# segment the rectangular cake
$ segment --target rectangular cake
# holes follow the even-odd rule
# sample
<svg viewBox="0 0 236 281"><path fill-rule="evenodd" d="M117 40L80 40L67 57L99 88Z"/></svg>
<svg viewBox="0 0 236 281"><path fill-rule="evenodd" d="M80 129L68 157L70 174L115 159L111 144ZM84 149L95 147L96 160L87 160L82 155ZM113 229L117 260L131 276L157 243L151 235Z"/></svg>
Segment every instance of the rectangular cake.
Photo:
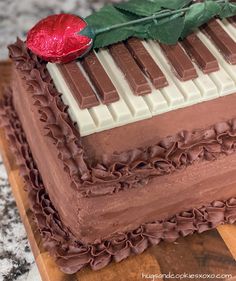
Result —
<svg viewBox="0 0 236 281"><path fill-rule="evenodd" d="M63 64L48 63L33 54L19 38L16 43L9 46L10 56L13 62L12 85L1 104L1 120L26 182L30 203L44 241L44 245L54 257L61 270L67 273L73 273L88 265L96 271L112 261L118 262L133 254L138 254L161 241L175 241L178 237L189 235L196 231L200 233L224 223L234 223L236 219L236 75L236 20L232 18L224 21L216 19L175 45L169 46L149 40L143 41L133 38L106 48L93 51L81 60Z"/></svg>

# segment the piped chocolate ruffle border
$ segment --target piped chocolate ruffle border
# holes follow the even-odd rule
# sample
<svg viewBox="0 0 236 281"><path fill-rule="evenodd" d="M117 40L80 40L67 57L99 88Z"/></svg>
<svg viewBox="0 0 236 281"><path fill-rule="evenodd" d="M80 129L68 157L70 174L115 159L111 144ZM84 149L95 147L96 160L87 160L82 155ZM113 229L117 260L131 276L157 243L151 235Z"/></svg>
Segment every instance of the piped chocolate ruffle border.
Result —
<svg viewBox="0 0 236 281"><path fill-rule="evenodd" d="M54 257L57 264L63 272L70 274L74 273L86 266L90 266L94 271L102 268L113 261L118 262L134 254L140 254L147 248L157 244L162 241L174 242L179 236L186 236L196 232L200 233L213 228L220 224L227 223L233 224L236 220L236 198L231 198L226 201L215 201L205 206L180 213L167 220L153 222L144 224L132 231L117 234L110 239L97 244L92 244L86 245L77 240L69 230L63 224L57 212L53 206L43 184L40 174L35 164L24 134L21 124L13 107L11 90L9 89L4 98L0 104L0 115L1 125L4 129L11 148L15 156L20 167L20 172L25 181L31 210L32 210L38 227L43 239L44 246L50 253Z"/></svg>
<svg viewBox="0 0 236 281"><path fill-rule="evenodd" d="M198 161L206 160L211 161L216 159L221 156L235 152L236 148L236 119L216 124L209 128L201 130L196 130L192 132L183 131L174 136L166 137L155 145L148 147L139 148L119 153L115 153L109 156L105 155L100 163L95 161L91 166L86 159L86 152L83 146L82 140L76 127L71 120L67 112L67 107L62 102L60 97L46 68L46 63L30 52L26 47L24 42L18 39L16 43L9 46L10 56L14 62L16 67L28 85L29 91L33 96L34 100L40 114L40 121L44 123L44 128L58 150L58 157L63 163L66 171L70 174L72 186L76 187L81 196L96 196L110 194L131 188L146 185L150 178L164 175L172 173L178 169L184 168Z"/></svg>

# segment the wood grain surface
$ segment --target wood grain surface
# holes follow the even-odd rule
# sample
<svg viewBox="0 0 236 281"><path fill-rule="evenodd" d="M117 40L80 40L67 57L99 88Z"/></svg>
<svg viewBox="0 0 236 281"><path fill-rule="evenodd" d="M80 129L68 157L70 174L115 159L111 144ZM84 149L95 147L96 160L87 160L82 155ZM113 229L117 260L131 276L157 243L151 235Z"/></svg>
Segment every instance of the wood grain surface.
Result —
<svg viewBox="0 0 236 281"><path fill-rule="evenodd" d="M177 274L215 274L210 280L236 280L236 225L229 225L219 226L217 230L208 231L202 234L196 234L183 238L178 239L176 243L171 243L163 242L158 245L147 250L141 255L131 257L117 264L112 263L102 270L95 272L88 269L83 269L79 273L72 275L65 274L60 271L53 260L43 248L42 241L36 226L33 220L33 216L27 201L27 195L24 189L24 183L19 174L18 168L14 160L14 156L10 151L3 131L0 129L0 149L8 174L10 183L20 214L21 218L26 230L31 247L43 281L111 281L168 280L209 280L208 276L189 277L182 275L182 279L179 279ZM0 90L2 94L2 83L9 83L10 71L10 66L9 62L0 63ZM224 276L220 278L216 274L231 274L231 278ZM176 274L172 279L170 274ZM161 273L166 275L160 277Z"/></svg>

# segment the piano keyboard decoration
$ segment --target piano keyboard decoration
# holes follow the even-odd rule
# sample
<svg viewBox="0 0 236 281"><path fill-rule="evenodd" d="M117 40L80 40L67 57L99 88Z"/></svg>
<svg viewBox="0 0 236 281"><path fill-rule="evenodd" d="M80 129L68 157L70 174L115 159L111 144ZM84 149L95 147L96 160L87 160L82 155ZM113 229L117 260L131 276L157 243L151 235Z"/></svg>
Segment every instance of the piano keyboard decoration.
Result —
<svg viewBox="0 0 236 281"><path fill-rule="evenodd" d="M73 121L77 123L81 136L87 135L148 118L162 113L226 95L236 93L236 17L221 21L217 19L213 20L174 46L167 46L151 40L143 41L133 38L126 42L117 44L90 54L81 61L60 65L48 63L47 67L58 91L62 93L62 98L65 104L69 105L69 113Z"/></svg>

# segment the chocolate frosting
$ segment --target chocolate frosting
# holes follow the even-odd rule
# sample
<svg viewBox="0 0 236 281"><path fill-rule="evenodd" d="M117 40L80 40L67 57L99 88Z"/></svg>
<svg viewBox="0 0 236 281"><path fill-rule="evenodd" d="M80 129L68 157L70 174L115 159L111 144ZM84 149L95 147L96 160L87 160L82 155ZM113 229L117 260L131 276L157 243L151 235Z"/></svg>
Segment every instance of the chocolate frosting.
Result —
<svg viewBox="0 0 236 281"><path fill-rule="evenodd" d="M102 161L94 161L90 163L83 147L83 138L80 137L79 132L69 117L66 107L62 102L60 97L46 68L46 63L30 52L19 38L16 43L9 46L10 56L14 61L16 66L29 86L41 116L40 120L45 124L44 127L47 132L47 135L55 145L58 151L58 158L63 162L65 169L69 174L71 178L71 185L77 189L81 196L96 196L108 194L128 189L145 185L151 178L172 173L177 170L182 169L198 161L204 160L209 161L214 160L222 155L226 155L235 151L236 129L236 119L219 123L206 129L192 131L194 132L183 131L176 135L167 137L158 142L157 144L147 147L138 148L123 152L110 155L104 155Z"/></svg>
<svg viewBox="0 0 236 281"><path fill-rule="evenodd" d="M76 272L86 266L90 266L94 271L104 267L112 261L118 262L134 254L138 254L144 251L147 247L158 244L161 241L174 242L179 236L186 236L195 232L199 233L213 228L222 223L234 223L236 220L236 198L231 198L227 200L214 201L207 205L177 214L169 219L156 221L144 224L137 228L131 231L114 235L111 239L94 244L84 244L77 240L69 230L62 222L57 212L52 204L43 184L40 174L35 164L19 120L13 107L12 102L11 89L6 94L0 105L0 114L1 124L4 128L11 148L15 156L20 167L21 174L25 180L29 198L30 206L43 239L45 248L53 255L60 269L66 273L71 274ZM217 126L218 130L221 129Z"/></svg>

